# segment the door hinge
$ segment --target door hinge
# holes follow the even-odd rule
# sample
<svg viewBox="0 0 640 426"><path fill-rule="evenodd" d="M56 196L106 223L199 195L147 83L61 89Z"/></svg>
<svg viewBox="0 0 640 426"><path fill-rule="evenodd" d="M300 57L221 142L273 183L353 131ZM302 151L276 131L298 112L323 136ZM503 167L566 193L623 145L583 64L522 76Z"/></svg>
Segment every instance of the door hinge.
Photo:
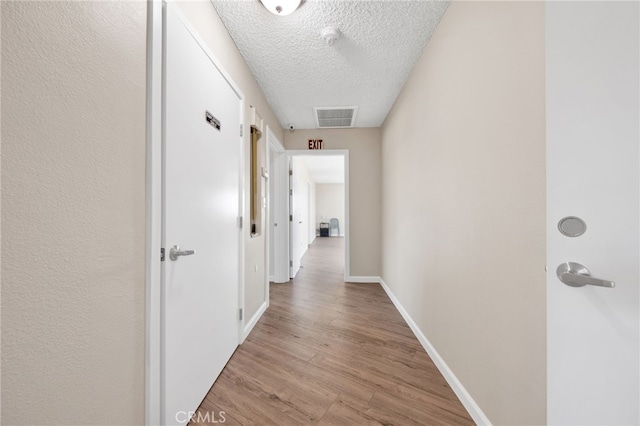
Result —
<svg viewBox="0 0 640 426"><path fill-rule="evenodd" d="M165 248L161 248L161 262L165 261Z"/></svg>
<svg viewBox="0 0 640 426"><path fill-rule="evenodd" d="M243 216L239 216L238 219L238 226L241 230L243 227Z"/></svg>
<svg viewBox="0 0 640 426"><path fill-rule="evenodd" d="M292 219L292 215L290 215L290 220L292 223L293 217Z"/></svg>
<svg viewBox="0 0 640 426"><path fill-rule="evenodd" d="M290 267L293 267L293 262L294 261L290 260Z"/></svg>
<svg viewBox="0 0 640 426"><path fill-rule="evenodd" d="M243 128L244 128L243 124L240 124L240 137L243 137Z"/></svg>
<svg viewBox="0 0 640 426"><path fill-rule="evenodd" d="M292 176L293 174L293 170L289 170L289 175Z"/></svg>
<svg viewBox="0 0 640 426"><path fill-rule="evenodd" d="M243 310L241 307L239 310L239 320L243 320Z"/></svg>
<svg viewBox="0 0 640 426"><path fill-rule="evenodd" d="M290 196L294 195L292 193L292 189L289 190Z"/></svg>

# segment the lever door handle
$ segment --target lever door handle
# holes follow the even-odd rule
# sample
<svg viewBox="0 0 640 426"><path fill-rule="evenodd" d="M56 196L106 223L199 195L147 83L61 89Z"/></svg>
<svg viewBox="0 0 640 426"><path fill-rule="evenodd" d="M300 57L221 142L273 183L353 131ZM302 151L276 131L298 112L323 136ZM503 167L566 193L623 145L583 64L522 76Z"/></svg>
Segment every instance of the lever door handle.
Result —
<svg viewBox="0 0 640 426"><path fill-rule="evenodd" d="M189 256L195 254L195 250L187 250L181 251L178 245L175 245L170 249L169 256L172 261L177 261L179 256Z"/></svg>
<svg viewBox="0 0 640 426"><path fill-rule="evenodd" d="M559 279L566 285L574 287L581 287L588 285L610 288L614 288L616 284L612 281L596 278L591 276L590 271L582 265L574 262L566 262L559 265L556 272Z"/></svg>

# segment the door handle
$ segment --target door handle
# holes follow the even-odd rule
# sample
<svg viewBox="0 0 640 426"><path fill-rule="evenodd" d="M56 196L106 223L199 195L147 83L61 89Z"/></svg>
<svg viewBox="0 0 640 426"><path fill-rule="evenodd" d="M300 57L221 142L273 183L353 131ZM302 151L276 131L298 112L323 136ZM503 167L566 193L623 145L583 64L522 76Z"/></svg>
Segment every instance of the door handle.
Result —
<svg viewBox="0 0 640 426"><path fill-rule="evenodd" d="M609 288L614 288L616 284L612 281L605 280L592 277L589 270L581 264L573 262L566 262L559 265L556 272L559 279L566 285L574 287L582 287L586 285L590 285Z"/></svg>
<svg viewBox="0 0 640 426"><path fill-rule="evenodd" d="M188 250L180 251L179 245L175 245L170 249L169 256L172 261L177 261L179 256L189 256L195 254L195 250Z"/></svg>

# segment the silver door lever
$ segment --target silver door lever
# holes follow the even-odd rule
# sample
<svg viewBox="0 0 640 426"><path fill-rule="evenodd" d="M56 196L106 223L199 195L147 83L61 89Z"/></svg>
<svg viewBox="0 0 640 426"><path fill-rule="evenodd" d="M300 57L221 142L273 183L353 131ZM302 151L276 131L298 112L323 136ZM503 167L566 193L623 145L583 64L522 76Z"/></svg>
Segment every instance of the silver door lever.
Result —
<svg viewBox="0 0 640 426"><path fill-rule="evenodd" d="M604 280L592 277L589 270L582 265L574 262L566 262L559 265L556 272L559 279L568 286L577 287L582 287L586 285L590 285L609 288L614 288L616 284L612 281Z"/></svg>
<svg viewBox="0 0 640 426"><path fill-rule="evenodd" d="M175 245L170 249L169 256L172 261L177 261L179 256L189 256L195 254L195 250L188 250L180 251L179 245Z"/></svg>

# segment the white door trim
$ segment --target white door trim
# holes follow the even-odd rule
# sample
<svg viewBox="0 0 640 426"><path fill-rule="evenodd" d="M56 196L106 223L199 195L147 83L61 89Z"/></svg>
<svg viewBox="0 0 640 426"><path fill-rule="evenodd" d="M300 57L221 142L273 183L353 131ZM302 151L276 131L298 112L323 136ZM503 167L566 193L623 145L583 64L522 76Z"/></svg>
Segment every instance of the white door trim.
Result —
<svg viewBox="0 0 640 426"><path fill-rule="evenodd" d="M149 0L147 4L147 108L146 126L147 128L146 155L146 263L145 267L146 293L145 368L145 425L161 425L162 402L161 371L161 263L160 258L162 227L162 74L163 48L163 24L162 19L163 5L161 0Z"/></svg>
<svg viewBox="0 0 640 426"><path fill-rule="evenodd" d="M287 150L286 152L289 158L296 156L343 156L344 160L345 188L345 217L344 222L345 236L345 256L344 279L345 282L349 282L350 274L350 235L349 212L349 149L337 149L335 150ZM290 240L291 236L287 234L287 240ZM287 212L288 210L288 203L287 205ZM287 265L289 261L287 258Z"/></svg>
<svg viewBox="0 0 640 426"><path fill-rule="evenodd" d="M162 223L163 137L163 79L165 50L164 45L164 27L163 14L165 7L169 7L177 14L188 30L239 98L240 102L240 120L243 128L245 124L245 96L229 74L223 69L221 61L208 49L207 45L175 4L162 0L148 0L147 5L147 107L146 126L147 130L146 151L146 263L145 268L146 302L145 357L145 425L157 425L165 423L162 415L164 404L162 397L164 384L162 374L163 358L161 343L163 339L162 280L160 255L162 236ZM239 204L239 212L243 217L245 210L245 194L244 163L246 130L240 138L240 129L238 129L240 148L240 160L239 181L240 185ZM239 309L244 307L244 219L243 227L238 229L239 247ZM238 323L238 343L242 342L245 321L241 319Z"/></svg>

